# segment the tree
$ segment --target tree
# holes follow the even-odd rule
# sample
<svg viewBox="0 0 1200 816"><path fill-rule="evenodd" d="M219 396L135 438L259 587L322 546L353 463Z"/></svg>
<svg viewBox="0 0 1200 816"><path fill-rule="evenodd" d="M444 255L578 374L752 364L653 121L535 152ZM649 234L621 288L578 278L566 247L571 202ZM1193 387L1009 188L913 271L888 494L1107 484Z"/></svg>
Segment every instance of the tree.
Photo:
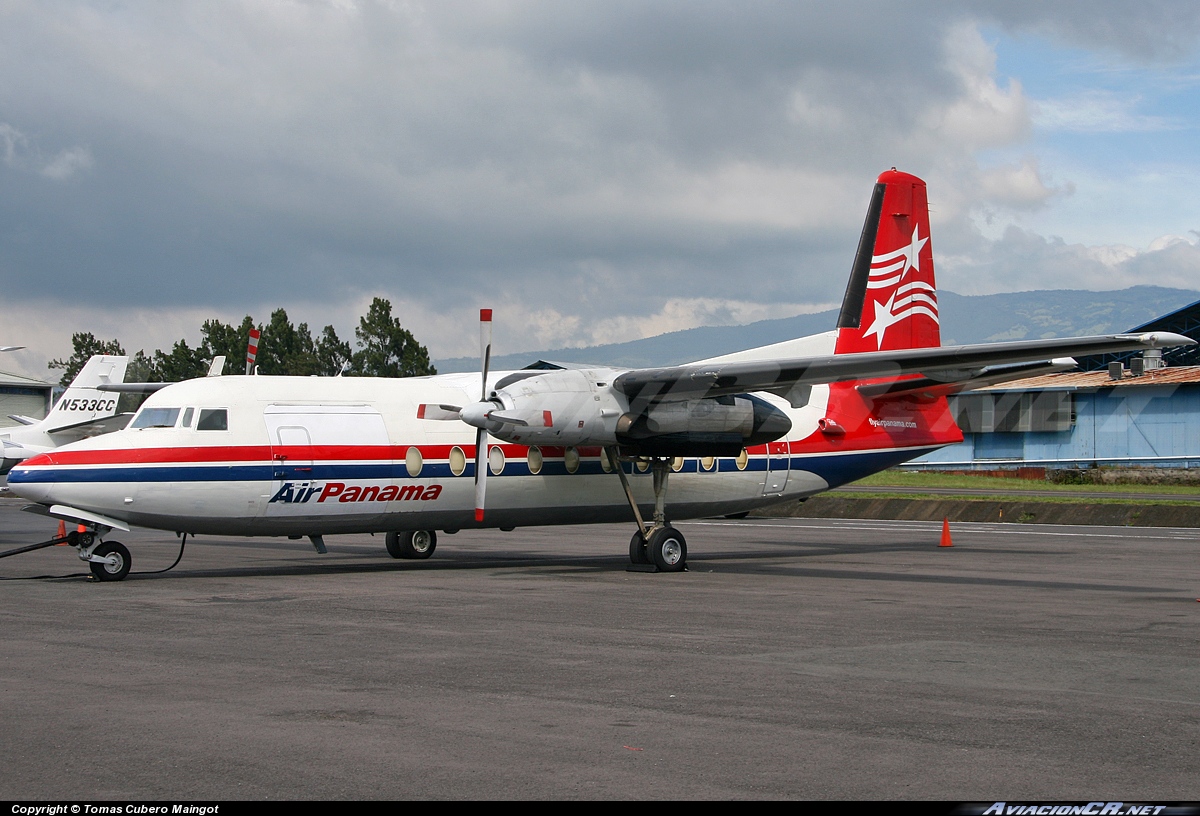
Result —
<svg viewBox="0 0 1200 816"><path fill-rule="evenodd" d="M332 325L327 325L316 343L316 354L318 362L319 373L325 376L335 376L347 369L353 359L349 342L340 341Z"/></svg>
<svg viewBox="0 0 1200 816"><path fill-rule="evenodd" d="M201 348L191 349L183 339L175 343L170 353L164 353L157 349L154 354L153 375L157 378L152 381L169 382L177 382L204 376L207 372L209 361Z"/></svg>
<svg viewBox="0 0 1200 816"><path fill-rule="evenodd" d="M98 340L91 332L80 332L72 335L73 354L66 360L56 359L48 362L48 368L53 369L61 368L65 370L59 384L65 387L69 386L90 357L99 354L123 356L125 352L117 340L105 341Z"/></svg>
<svg viewBox="0 0 1200 816"><path fill-rule="evenodd" d="M360 349L352 355L352 372L360 376L398 377L419 376L436 374L436 369L431 365L427 349L418 343L410 332L403 328L398 318L392 318L391 305L388 300L376 296L370 305L367 315L360 318L360 326L354 330Z"/></svg>
<svg viewBox="0 0 1200 816"><path fill-rule="evenodd" d="M243 373L249 335L250 331L256 327L251 316L247 315L238 327L213 319L204 322L201 329L202 340L200 348L202 355L207 362L211 362L215 356L226 356L225 373L234 374Z"/></svg>

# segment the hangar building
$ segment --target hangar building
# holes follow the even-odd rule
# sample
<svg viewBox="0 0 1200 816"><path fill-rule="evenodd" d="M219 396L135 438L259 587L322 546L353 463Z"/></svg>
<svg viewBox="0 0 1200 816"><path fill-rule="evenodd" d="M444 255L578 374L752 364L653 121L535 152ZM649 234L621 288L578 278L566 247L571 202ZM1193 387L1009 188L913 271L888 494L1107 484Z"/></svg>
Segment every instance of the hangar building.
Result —
<svg viewBox="0 0 1200 816"><path fill-rule="evenodd" d="M1140 374L1122 368L1117 380L1108 372L1071 372L1034 377L951 397L951 408L964 435L964 442L932 453L911 462L908 467L956 469L1001 469L1022 466L1061 468L1113 466L1200 467L1200 366L1149 369Z"/></svg>
<svg viewBox="0 0 1200 816"><path fill-rule="evenodd" d="M9 427L21 424L11 419L9 415L20 415L40 419L45 417L52 405L53 385L39 380L18 375L0 372L0 427Z"/></svg>

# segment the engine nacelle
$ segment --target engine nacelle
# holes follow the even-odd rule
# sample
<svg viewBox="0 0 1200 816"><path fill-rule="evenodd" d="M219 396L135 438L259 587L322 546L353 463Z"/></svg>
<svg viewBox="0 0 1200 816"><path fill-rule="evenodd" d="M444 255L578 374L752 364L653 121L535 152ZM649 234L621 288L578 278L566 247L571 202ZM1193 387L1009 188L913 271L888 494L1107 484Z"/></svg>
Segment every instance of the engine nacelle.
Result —
<svg viewBox="0 0 1200 816"><path fill-rule="evenodd" d="M642 455L663 456L709 455L716 456L735 456L744 447L762 444L781 438L791 430L791 419L782 411L761 398L745 394L653 404L641 415L626 414L618 421L617 440L622 446Z"/></svg>
<svg viewBox="0 0 1200 816"><path fill-rule="evenodd" d="M616 444L634 453L653 456L698 455L735 455L744 447L779 439L791 429L791 422L785 413L761 398L748 395L727 396L651 404L641 413L630 413L628 399L610 385L620 371L611 369L575 369L544 372L519 372L502 379L486 401L462 409L461 418L472 426L486 428L492 435L512 443L543 446L607 446Z"/></svg>

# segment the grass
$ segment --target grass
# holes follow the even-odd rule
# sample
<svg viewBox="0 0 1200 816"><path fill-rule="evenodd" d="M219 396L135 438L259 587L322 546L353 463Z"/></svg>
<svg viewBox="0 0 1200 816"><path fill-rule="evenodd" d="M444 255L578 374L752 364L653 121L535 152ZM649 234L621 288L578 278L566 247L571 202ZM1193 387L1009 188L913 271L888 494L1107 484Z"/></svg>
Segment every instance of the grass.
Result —
<svg viewBox="0 0 1200 816"><path fill-rule="evenodd" d="M1103 485L1062 485L1040 480L961 475L893 470L888 470L862 479L852 484L873 487L886 487L890 486L912 488L986 489L999 491L1026 490L1053 491L1068 496L1101 496L1106 493L1174 494L1184 496L1194 496L1200 493L1200 488L1194 486L1129 484Z"/></svg>
<svg viewBox="0 0 1200 816"><path fill-rule="evenodd" d="M1200 494L1200 488L1192 486L1131 484L1127 485L1060 485L1038 480L891 470L876 474L848 485L837 492L837 497L881 499L994 501L1000 499L1011 502L1111 504L1150 503L1157 505L1195 506L1195 502L1181 499ZM995 490L998 495L1006 491L1033 490L1052 492L1053 496L982 496L975 494L937 494L919 492L923 489L978 489ZM852 489L858 485L875 488L902 487L911 492L859 492ZM1107 496L1114 493L1133 494L1148 494L1145 500ZM1178 495L1181 501L1158 497Z"/></svg>

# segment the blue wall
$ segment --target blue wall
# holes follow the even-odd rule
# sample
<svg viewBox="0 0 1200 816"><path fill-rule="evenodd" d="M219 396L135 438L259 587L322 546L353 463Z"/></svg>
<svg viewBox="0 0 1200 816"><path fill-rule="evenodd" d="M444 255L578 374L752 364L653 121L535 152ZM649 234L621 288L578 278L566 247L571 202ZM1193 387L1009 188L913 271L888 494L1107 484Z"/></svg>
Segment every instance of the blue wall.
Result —
<svg viewBox="0 0 1200 816"><path fill-rule="evenodd" d="M998 467L1015 464L1074 466L1117 464L1200 467L1200 384L1154 386L1129 386L1074 392L1075 423L1072 429L1066 432L994 433L968 433L961 444L944 448L914 460L911 465Z"/></svg>

